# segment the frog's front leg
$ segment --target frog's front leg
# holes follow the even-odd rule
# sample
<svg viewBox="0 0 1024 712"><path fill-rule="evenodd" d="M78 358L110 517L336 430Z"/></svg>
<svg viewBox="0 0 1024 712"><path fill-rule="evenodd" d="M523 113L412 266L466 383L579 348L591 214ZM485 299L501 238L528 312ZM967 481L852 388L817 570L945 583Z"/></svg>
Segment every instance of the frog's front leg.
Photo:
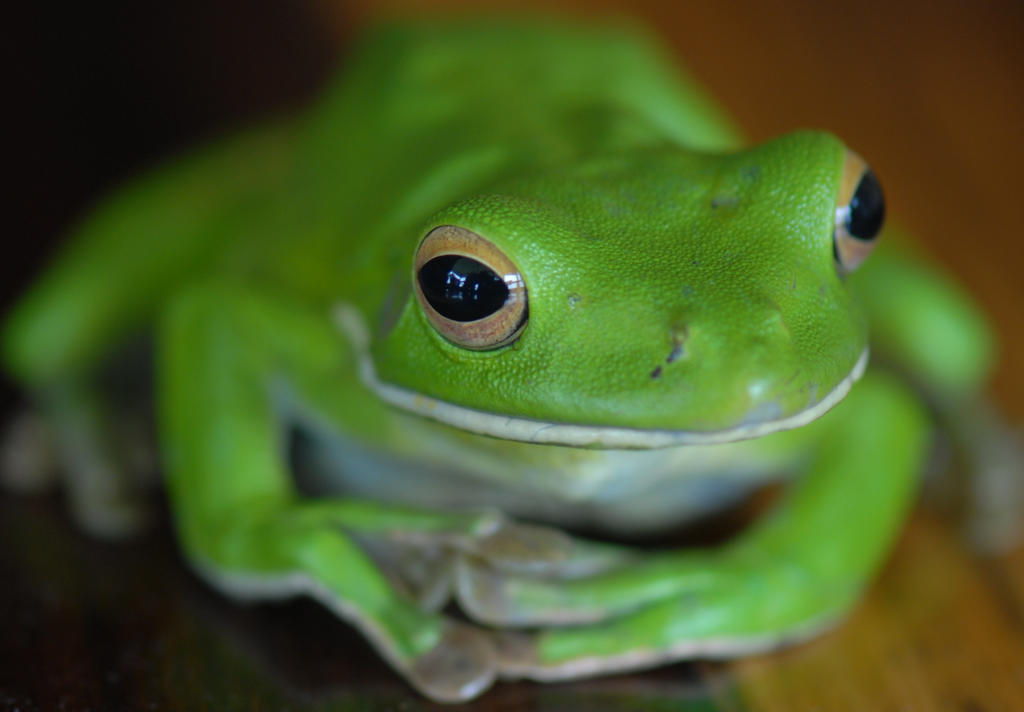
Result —
<svg viewBox="0 0 1024 712"><path fill-rule="evenodd" d="M821 439L803 476L774 511L749 531L718 550L659 554L613 571L573 581L548 582L537 578L480 576L481 590L467 592L490 620L542 627L537 633L510 636L503 652L503 675L555 679L652 665L686 657L728 657L766 649L812 634L834 621L848 609L881 561L907 508L927 440L927 419L910 394L893 381L872 373L855 387L845 403L811 427ZM575 621L593 621L573 627L559 624ZM804 437L785 433L771 437Z"/></svg>
<svg viewBox="0 0 1024 712"><path fill-rule="evenodd" d="M185 554L206 579L229 594L249 598L271 598L307 593L359 628L391 664L429 697L450 702L470 698L488 686L496 673L495 649L487 633L421 608L391 584L356 541L357 537L391 532L433 534L442 540L483 540L496 529L491 515L445 515L349 499L303 499L295 489L284 454L284 433L272 394L278 382L322 392L353 376L347 348L326 317L305 307L261 296L240 287L210 285L193 288L170 305L161 327L158 366L159 421L166 473L179 535Z"/></svg>

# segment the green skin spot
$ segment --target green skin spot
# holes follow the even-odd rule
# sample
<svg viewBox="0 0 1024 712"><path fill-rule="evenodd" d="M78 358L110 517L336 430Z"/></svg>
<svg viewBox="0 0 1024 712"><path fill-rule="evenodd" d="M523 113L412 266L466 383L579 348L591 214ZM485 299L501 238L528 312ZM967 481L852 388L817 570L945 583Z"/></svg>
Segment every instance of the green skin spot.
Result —
<svg viewBox="0 0 1024 712"><path fill-rule="evenodd" d="M737 133L702 91L644 34L621 29L497 22L394 25L368 36L309 115L253 130L188 155L113 195L80 227L66 250L6 318L1 338L5 367L62 422L60 402L106 403L91 387L95 370L130 334L151 326L155 333L160 448L182 549L212 584L239 598L310 593L362 630L391 664L427 695L452 702L479 694L499 673L546 679L646 666L694 655L735 656L808 635L847 611L880 563L906 511L927 439L927 418L906 385L871 369L838 407L811 423L794 420L849 384L872 336L872 350L911 374L953 412L977 391L991 360L985 323L944 279L902 251L884 245L850 278L839 276L833 253L833 227L846 148L831 134L803 130L741 151ZM457 225L486 238L518 268L527 287L529 322L516 342L494 350L467 350L440 336L414 294L412 264L422 237L438 225ZM557 527L584 524L617 532L657 528L706 513L734 494L785 470L795 481L776 510L720 550L658 554L567 537ZM445 422L452 413L479 412L518 422L640 433L628 446L642 449L644 433L757 434L754 439L651 450L604 450L597 439L584 449L479 435ZM319 463L340 467L347 496L308 497L295 484L281 436L290 423L316 436ZM462 607L492 626L533 628L515 647L489 628L459 628L426 603L437 575L454 571ZM782 432L741 430L768 420L803 426ZM546 520L552 528L520 526L495 511ZM411 396L397 407L381 397L387 387Z"/></svg>

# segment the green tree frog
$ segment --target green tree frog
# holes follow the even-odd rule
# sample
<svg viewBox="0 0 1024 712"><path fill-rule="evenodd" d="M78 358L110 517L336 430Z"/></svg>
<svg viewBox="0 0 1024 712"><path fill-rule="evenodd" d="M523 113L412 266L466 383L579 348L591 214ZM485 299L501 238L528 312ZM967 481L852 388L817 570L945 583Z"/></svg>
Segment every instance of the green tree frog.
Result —
<svg viewBox="0 0 1024 712"><path fill-rule="evenodd" d="M92 530L113 533L134 523L123 456L111 436L118 419L95 374L135 333L153 336L159 453L182 549L197 572L226 595L249 600L309 595L361 631L393 668L431 699L460 702L483 692L496 677L556 680L652 666L687 658L740 656L806 638L838 622L879 566L910 502L931 429L920 391L952 411L975 395L990 363L990 341L983 321L957 290L894 244L871 256L885 215L880 184L865 162L831 134L801 130L746 149L722 111L641 32L608 26L574 27L531 21L399 23L362 39L339 77L309 114L252 129L188 155L114 194L85 221L68 247L8 316L2 333L5 368L35 396L63 451L77 516ZM720 547L653 551L621 542L713 514L771 479L790 482L773 509ZM868 367L870 329L874 348L916 383Z"/></svg>

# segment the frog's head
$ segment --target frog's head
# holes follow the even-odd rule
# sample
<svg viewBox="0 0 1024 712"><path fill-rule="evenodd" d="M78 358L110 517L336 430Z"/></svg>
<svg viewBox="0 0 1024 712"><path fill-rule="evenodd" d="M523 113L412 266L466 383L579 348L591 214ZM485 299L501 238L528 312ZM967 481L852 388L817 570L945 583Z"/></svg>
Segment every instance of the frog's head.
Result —
<svg viewBox="0 0 1024 712"><path fill-rule="evenodd" d="M734 155L706 155L665 148L596 158L564 169L516 179L444 209L423 226L410 269L411 296L393 327L370 347L363 373L368 383L395 404L461 428L516 440L605 447L641 447L721 441L750 437L810 422L840 400L863 370L867 352L866 322L843 278L869 251L885 211L878 184L864 163L829 134L801 131Z"/></svg>

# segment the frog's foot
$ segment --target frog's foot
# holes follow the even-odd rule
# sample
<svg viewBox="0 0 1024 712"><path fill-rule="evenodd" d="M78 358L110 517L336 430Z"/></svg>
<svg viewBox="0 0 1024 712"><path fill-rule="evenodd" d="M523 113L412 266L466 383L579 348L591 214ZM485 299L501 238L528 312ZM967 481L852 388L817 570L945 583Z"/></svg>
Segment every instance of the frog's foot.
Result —
<svg viewBox="0 0 1024 712"><path fill-rule="evenodd" d="M437 644L413 662L408 673L408 679L421 692L432 699L444 702L459 702L471 699L490 687L496 677L498 669L498 653L492 637L478 628L455 622L448 622Z"/></svg>
<svg viewBox="0 0 1024 712"><path fill-rule="evenodd" d="M58 478L59 462L54 434L47 421L32 409L26 408L16 414L6 425L0 445L0 484L3 488L25 494L43 493L55 486Z"/></svg>
<svg viewBox="0 0 1024 712"><path fill-rule="evenodd" d="M113 539L128 537L146 528L152 520L152 504L145 491L146 476L155 470L150 444L153 438L137 420L116 418L107 412L107 404L86 389L68 388L58 395L54 408L47 411L55 435L61 462L61 472L71 511L78 524L87 532L100 538Z"/></svg>
<svg viewBox="0 0 1024 712"><path fill-rule="evenodd" d="M968 461L965 521L964 525L969 542L977 551L994 554L1005 552L1020 544L1024 536L1024 440L1024 430L1008 423L993 404L982 401L969 410L955 425L954 432L960 439Z"/></svg>
<svg viewBox="0 0 1024 712"><path fill-rule="evenodd" d="M335 520L352 535L395 589L415 601L420 611L438 613L454 595L465 612L474 620L508 625L515 614L492 612L498 598L486 601L467 592L467 572L474 572L483 579L510 582L541 579L556 588L558 583L591 578L620 568L637 557L626 548L576 539L557 529L512 521L495 511L460 514L422 513L378 503L350 503L334 505L338 514L347 508L360 507L360 517L349 516L353 510ZM439 643L406 667L406 675L417 688L433 699L447 701L465 700L486 688L497 674L500 659L493 636L471 626L448 623ZM366 517L370 506L377 512L371 520Z"/></svg>
<svg viewBox="0 0 1024 712"><path fill-rule="evenodd" d="M633 556L625 547L594 543L576 539L558 529L513 521L496 511L485 511L473 514L451 514L446 528L438 530L433 523L425 528L410 520L402 524L402 529L386 532L368 532L365 528L350 530L389 578L428 610L439 610L456 594L464 610L477 620L507 624L507 616L485 614L493 605L483 600L487 582L492 578L499 580L540 577L548 581L573 580L611 570Z"/></svg>
<svg viewBox="0 0 1024 712"><path fill-rule="evenodd" d="M403 532L415 527L452 537L457 529L475 526L472 518L421 513L365 502L332 500L282 506L259 512L240 514L227 522L202 522L191 538L202 552L191 557L196 570L213 585L237 598L260 600L307 594L358 629L392 667L424 694L440 702L466 701L489 687L497 675L498 657L492 634L469 624L457 622L435 611L424 609L391 582L350 531L367 531L401 525Z"/></svg>
<svg viewBox="0 0 1024 712"><path fill-rule="evenodd" d="M126 537L144 528L151 518L149 504L144 495L141 474L154 471L151 441L133 421L116 422L108 429L106 418L99 418L94 409L82 409L68 413L57 411L53 418L30 408L22 411L8 424L0 450L0 485L25 494L45 491L63 481L73 517L82 529L98 538L113 539Z"/></svg>

